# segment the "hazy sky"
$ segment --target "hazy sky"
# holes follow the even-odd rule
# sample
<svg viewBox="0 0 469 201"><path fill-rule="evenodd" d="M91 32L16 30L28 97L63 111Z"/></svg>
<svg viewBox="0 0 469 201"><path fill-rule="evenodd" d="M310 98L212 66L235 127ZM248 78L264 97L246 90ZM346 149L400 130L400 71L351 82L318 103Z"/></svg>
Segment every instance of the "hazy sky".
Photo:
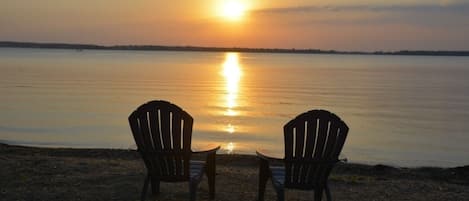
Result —
<svg viewBox="0 0 469 201"><path fill-rule="evenodd" d="M469 0L334 0L238 0L246 9L243 16L236 20L231 20L221 16L220 8L226 2L235 0L80 0L0 0L0 41L25 41L50 42L86 43L110 45L117 44L193 45L202 46L285 48L312 48L346 50L398 50L402 49L449 50L469 50Z"/></svg>

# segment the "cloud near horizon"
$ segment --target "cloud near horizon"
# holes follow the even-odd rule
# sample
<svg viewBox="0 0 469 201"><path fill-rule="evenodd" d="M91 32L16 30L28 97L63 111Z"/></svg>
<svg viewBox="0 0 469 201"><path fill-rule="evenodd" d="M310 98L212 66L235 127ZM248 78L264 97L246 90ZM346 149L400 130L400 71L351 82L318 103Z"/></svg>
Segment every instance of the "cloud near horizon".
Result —
<svg viewBox="0 0 469 201"><path fill-rule="evenodd" d="M283 22L292 26L311 26L317 24L328 25L332 26L337 25L354 25L361 26L365 25L382 26L389 24L398 24L416 27L454 28L459 29L465 26L468 28L463 30L469 30L469 3L461 2L456 3L447 1L442 1L438 4L429 4L407 5L398 4L378 5L354 5L350 4L334 5L310 5L290 7L281 7L260 9L252 11L252 15L259 19L264 19L271 18L280 19L279 24Z"/></svg>
<svg viewBox="0 0 469 201"><path fill-rule="evenodd" d="M320 12L357 12L361 11L370 12L422 12L443 13L447 12L452 13L457 13L465 15L469 15L469 2L461 2L457 3L451 3L429 4L404 5L400 4L376 5L354 5L350 4L340 5L310 5L290 7L284 7L268 8L253 10L252 12L256 14L286 14L297 13Z"/></svg>
<svg viewBox="0 0 469 201"><path fill-rule="evenodd" d="M293 6L275 7L253 10L251 16L260 22L258 27L275 24L278 29L287 32L295 29L299 38L311 37L311 42L295 41L296 37L286 40L299 46L303 44L319 48L330 47L334 49L345 49L352 50L356 49L367 50L392 49L396 50L403 49L469 49L469 40L465 34L469 32L469 2L441 1L440 2L413 4L384 3L364 4L351 4L353 3ZM324 42L325 37L329 40Z"/></svg>

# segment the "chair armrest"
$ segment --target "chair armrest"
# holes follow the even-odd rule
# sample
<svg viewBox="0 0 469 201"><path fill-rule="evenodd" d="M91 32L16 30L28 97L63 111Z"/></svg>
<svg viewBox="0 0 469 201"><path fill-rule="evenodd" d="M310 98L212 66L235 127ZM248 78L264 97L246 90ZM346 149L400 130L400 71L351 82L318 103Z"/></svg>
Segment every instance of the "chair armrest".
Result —
<svg viewBox="0 0 469 201"><path fill-rule="evenodd" d="M270 156L266 153L268 152L264 150L256 150L256 155L261 159L268 161L272 161L283 162L283 159L281 158ZM272 155L271 153L270 155Z"/></svg>
<svg viewBox="0 0 469 201"><path fill-rule="evenodd" d="M348 161L348 159L346 158L339 158L338 161L340 163L347 163Z"/></svg>
<svg viewBox="0 0 469 201"><path fill-rule="evenodd" d="M199 150L195 151L192 151L193 154L213 154L217 152L220 149L220 145L215 145L212 144L208 145L204 147Z"/></svg>
<svg viewBox="0 0 469 201"><path fill-rule="evenodd" d="M347 163L348 162L348 158L344 155L346 154L340 153L339 158L338 156L339 163Z"/></svg>

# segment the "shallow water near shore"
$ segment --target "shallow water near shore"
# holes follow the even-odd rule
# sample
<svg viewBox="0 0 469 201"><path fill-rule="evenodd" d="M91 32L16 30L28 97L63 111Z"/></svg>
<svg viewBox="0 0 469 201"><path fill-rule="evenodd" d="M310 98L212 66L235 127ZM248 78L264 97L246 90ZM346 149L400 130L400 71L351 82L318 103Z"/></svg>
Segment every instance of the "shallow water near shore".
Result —
<svg viewBox="0 0 469 201"><path fill-rule="evenodd" d="M0 140L9 143L45 146L70 147L135 148L127 120L128 115L142 103L156 99L168 100L182 107L194 117L193 148L209 143L220 143L224 153L254 154L255 149L262 148L279 154L283 153L283 125L300 113L317 108L329 110L341 117L350 126L350 132L342 155L351 161L372 164L380 163L402 166L457 166L469 164L469 134L469 80L469 57L389 56L239 53L206 52L56 50L0 48Z"/></svg>

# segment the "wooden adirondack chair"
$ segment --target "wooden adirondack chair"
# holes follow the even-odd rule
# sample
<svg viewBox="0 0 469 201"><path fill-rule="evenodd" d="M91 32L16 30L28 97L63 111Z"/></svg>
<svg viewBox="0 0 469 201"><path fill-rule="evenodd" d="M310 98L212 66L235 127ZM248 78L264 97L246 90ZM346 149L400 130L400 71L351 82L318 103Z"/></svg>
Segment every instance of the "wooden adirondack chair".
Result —
<svg viewBox="0 0 469 201"><path fill-rule="evenodd" d="M284 126L285 154L284 159L275 158L267 155L261 151L257 151L257 155L260 159L259 182L258 200L263 200L267 180L271 178L272 182L277 194L277 201L284 201L284 188L306 190L314 190L314 201L320 201L325 190L327 200L331 201L331 196L328 184L328 177L334 165L339 161L338 157L343 147L349 128L339 117L334 114L324 110L313 110L299 115ZM271 164L276 161L277 165Z"/></svg>
<svg viewBox="0 0 469 201"><path fill-rule="evenodd" d="M215 160L216 152L220 147L215 147L207 151L195 152L191 151L191 142L193 119L190 115L179 107L166 101L152 101L138 107L128 118L131 129L139 152L142 157L147 169L147 174L142 191L141 200L145 200L146 194L150 180L153 195L159 194L160 182L177 182L188 181L190 189L190 200L195 200L197 187L202 178L204 172L208 177L210 199L213 199L215 190ZM195 153L206 154L206 161L191 161L191 155Z"/></svg>

